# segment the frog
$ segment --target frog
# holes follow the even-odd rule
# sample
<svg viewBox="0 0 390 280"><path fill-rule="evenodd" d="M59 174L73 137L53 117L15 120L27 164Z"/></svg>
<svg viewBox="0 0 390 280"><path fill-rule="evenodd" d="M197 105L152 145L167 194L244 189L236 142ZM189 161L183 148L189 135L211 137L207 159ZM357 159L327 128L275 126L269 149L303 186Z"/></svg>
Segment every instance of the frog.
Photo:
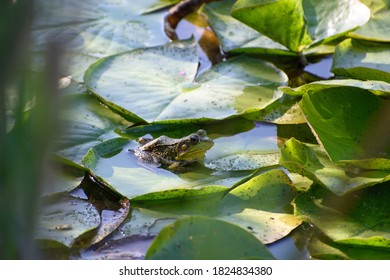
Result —
<svg viewBox="0 0 390 280"><path fill-rule="evenodd" d="M182 138L173 138L163 135L155 139L142 137L138 139L140 145L138 148L129 150L131 152L141 161L153 164L160 167L165 168L176 173L182 173L188 171L192 164L202 162L205 156L206 151L210 149L214 144L213 140L207 136L205 129L199 129L198 131Z"/></svg>

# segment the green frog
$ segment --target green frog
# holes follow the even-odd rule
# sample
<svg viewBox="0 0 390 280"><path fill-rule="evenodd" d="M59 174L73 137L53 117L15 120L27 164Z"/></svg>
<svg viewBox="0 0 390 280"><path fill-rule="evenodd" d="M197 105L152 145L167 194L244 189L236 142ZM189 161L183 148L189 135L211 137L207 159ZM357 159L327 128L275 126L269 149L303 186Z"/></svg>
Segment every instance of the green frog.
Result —
<svg viewBox="0 0 390 280"><path fill-rule="evenodd" d="M172 171L181 173L187 171L189 167L192 163L199 162L203 160L206 151L212 147L214 143L207 135L206 131L202 129L198 130L198 131L180 139L171 138L166 136L161 136L155 139L141 138L137 141L142 145L135 150L130 150L136 157L145 162L154 164L168 169Z"/></svg>

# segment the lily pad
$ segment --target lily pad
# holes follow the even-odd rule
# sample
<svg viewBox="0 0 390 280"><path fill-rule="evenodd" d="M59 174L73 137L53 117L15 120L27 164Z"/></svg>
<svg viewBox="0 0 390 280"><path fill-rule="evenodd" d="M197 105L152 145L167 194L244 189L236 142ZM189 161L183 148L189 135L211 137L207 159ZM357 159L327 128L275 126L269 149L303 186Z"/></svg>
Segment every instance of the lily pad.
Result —
<svg viewBox="0 0 390 280"><path fill-rule="evenodd" d="M43 202L43 205L36 232L36 238L44 240L54 240L67 246L71 247L78 238L96 228L100 225L101 221L99 213L92 204L84 200L73 197L66 193L59 193L46 197Z"/></svg>
<svg viewBox="0 0 390 280"><path fill-rule="evenodd" d="M227 192L226 188L219 186L209 186L198 189L171 190L143 195L135 198L131 201L133 209L131 220L121 228L121 232L127 235L155 235L165 226L180 218L195 215L208 216L233 223L250 232L264 243L271 243L285 236L300 224L290 213L291 209L290 203L295 195L295 191L292 187L289 179L282 170L274 170L257 176Z"/></svg>
<svg viewBox="0 0 390 280"><path fill-rule="evenodd" d="M184 135L188 135L200 129L206 130L208 135L215 137L229 136L248 131L254 128L257 125L252 121L240 116L221 120L203 119L176 120L168 121L159 121L143 125L131 126L119 131L120 134L131 138L144 136L148 134L152 135L153 137L157 137L161 135L165 135L174 138L180 138Z"/></svg>
<svg viewBox="0 0 390 280"><path fill-rule="evenodd" d="M367 23L351 33L348 34L348 36L359 39L374 41L386 42L390 42L390 35L388 31L390 27L390 2L387 0L359 0L363 3L369 7L371 11L371 15L370 19Z"/></svg>
<svg viewBox="0 0 390 280"><path fill-rule="evenodd" d="M232 9L232 16L236 18L254 29L286 47L290 50L297 53L303 50L305 46L309 45L312 41L312 40L308 33L307 26L304 16L304 11L301 2L288 0L274 1L262 1L245 0L241 1L237 1ZM272 26L272 32L268 27Z"/></svg>
<svg viewBox="0 0 390 280"><path fill-rule="evenodd" d="M276 129L274 126L265 124L257 124L256 127L249 131L235 134L236 135L215 139L215 146L208 152L205 164L208 168L215 170L233 171L246 170L254 170L258 168L278 164L280 152L277 145L276 134Z"/></svg>
<svg viewBox="0 0 390 280"><path fill-rule="evenodd" d="M289 95L294 96L303 96L306 92L319 91L324 88L345 86L350 87L355 87L359 88L364 89L378 96L390 97L390 84L385 82L377 81L371 81L373 80L366 81L350 79L336 79L332 80L317 81L307 84L297 88L279 87L279 90Z"/></svg>
<svg viewBox="0 0 390 280"><path fill-rule="evenodd" d="M316 82L302 86L296 89L281 87L279 89L290 95L303 95L300 106L307 120L318 140L323 146L333 161L348 160L357 160L371 158L387 158L389 154L390 148L388 142L390 135L389 127L387 125L390 115L388 114L390 103L388 99L390 89L390 85L384 82L370 81L346 80L334 80L332 81L326 81ZM343 106L343 110L332 111L338 106Z"/></svg>
<svg viewBox="0 0 390 280"><path fill-rule="evenodd" d="M101 105L97 99L92 95L86 93L80 94L65 96L63 100L64 108L61 113L61 119L63 132L55 143L56 147L56 154L79 163L89 149L109 139L119 137L113 130L130 125L131 123L122 118L106 107Z"/></svg>
<svg viewBox="0 0 390 280"><path fill-rule="evenodd" d="M182 219L163 229L153 242L146 255L146 259L190 259L194 260L201 259L275 259L264 245L249 233L242 229L229 223L205 217L189 217Z"/></svg>
<svg viewBox="0 0 390 280"><path fill-rule="evenodd" d="M219 39L224 52L237 51L237 49L256 49L256 53L272 54L279 55L288 55L290 56L295 55L282 45L265 36L234 18L230 16L231 9L235 1L231 0L225 1L217 1L203 6L202 11L207 17L210 25Z"/></svg>
<svg viewBox="0 0 390 280"><path fill-rule="evenodd" d="M261 1L255 0L239 0L234 5L232 9L232 16L243 22L254 29L285 46L293 52L298 53L306 48L335 39L364 24L369 20L370 15L370 11L367 7L356 0L342 1L325 1L313 0L303 1L287 0L273 1L265 0Z"/></svg>
<svg viewBox="0 0 390 280"><path fill-rule="evenodd" d="M313 224L321 230L327 236L337 243L373 247L386 248L390 248L390 221L388 215L390 203L388 203L390 194L389 182L380 184L338 197L325 189L320 187L311 188L309 192L300 194L294 201L296 214L298 218L303 219Z"/></svg>
<svg viewBox="0 0 390 280"><path fill-rule="evenodd" d="M195 42L192 40L181 42L173 42L163 46L137 50L101 59L90 67L85 76L85 82L89 90L95 93L108 106L115 104L147 121L182 119L198 119L205 118L222 119L234 115L238 115L250 109L262 109L278 97L274 90L287 82L287 76L273 65L260 60L244 57L238 57L229 59L214 66L210 69L202 73L195 79L198 65ZM147 95L147 100L143 97Z"/></svg>
<svg viewBox="0 0 390 280"><path fill-rule="evenodd" d="M58 40L65 49L65 62L71 61L70 65L67 63L61 73L65 76L71 76L78 81L82 81L82 74L92 62L101 57L142 47L166 43L167 39L160 27L164 14L158 13L147 15L140 15L140 12L150 4L151 0L136 2L129 0L122 1L106 0L97 2L92 0L83 1L69 0L64 1L57 0L53 1L38 1L37 10L44 11L41 16L36 19L33 38L38 51L49 41Z"/></svg>
<svg viewBox="0 0 390 280"><path fill-rule="evenodd" d="M154 0L156 1L151 1L155 3L151 3L143 12L144 13L149 13L154 12L161 9L172 6L172 5L176 4L181 1L179 0Z"/></svg>
<svg viewBox="0 0 390 280"><path fill-rule="evenodd" d="M386 248L382 250L376 248L372 248L364 246L352 246L354 245L336 243L334 242L324 241L318 238L311 238L311 239L307 246L311 256L316 259L335 260L388 260L390 257L390 251Z"/></svg>
<svg viewBox="0 0 390 280"><path fill-rule="evenodd" d="M390 108L390 101L374 94L367 90L359 87L324 85L322 88L317 85L313 86L308 86L301 89L306 92L303 96L300 106L318 140L323 146L333 161L383 157L387 157L390 151L388 142L390 131L386 123L389 117L387 113ZM333 111L332 109L342 105L342 110Z"/></svg>
<svg viewBox="0 0 390 280"><path fill-rule="evenodd" d="M88 169L69 160L65 158L59 157L54 157L52 164L53 168L52 170L53 174L56 179L54 183L47 186L45 185L46 188L41 193L43 196L70 191L74 189L79 186L82 180L87 173Z"/></svg>
<svg viewBox="0 0 390 280"><path fill-rule="evenodd" d="M281 155L280 164L286 168L291 172L294 172L306 177L325 187L335 194L340 195L350 192L354 190L374 185L380 182L389 181L390 179L390 173L386 170L369 170L357 168L356 167L350 168L345 166L337 165L330 160L324 149L317 145L303 144L293 138L286 142L284 146L281 150Z"/></svg>
<svg viewBox="0 0 390 280"><path fill-rule="evenodd" d="M335 74L339 76L349 77L354 79L367 80L376 80L390 82L390 62L388 58L390 55L389 45L382 43L373 43L361 41L354 39L348 39L337 45L335 52L331 71Z"/></svg>

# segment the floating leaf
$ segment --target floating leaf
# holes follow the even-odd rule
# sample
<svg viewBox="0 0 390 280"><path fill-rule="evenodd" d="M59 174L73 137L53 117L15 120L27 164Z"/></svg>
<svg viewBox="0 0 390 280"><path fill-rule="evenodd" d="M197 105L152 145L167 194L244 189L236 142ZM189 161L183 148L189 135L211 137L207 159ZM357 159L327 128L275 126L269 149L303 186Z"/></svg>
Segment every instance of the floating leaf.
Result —
<svg viewBox="0 0 390 280"><path fill-rule="evenodd" d="M138 137L148 134L152 135L153 137L157 137L161 135L165 135L174 138L180 138L184 135L188 135L200 129L206 130L208 135L217 136L216 137L233 135L253 129L255 126L254 122L243 117L235 117L221 120L201 119L176 120L166 121L159 121L148 124L128 127L120 131L120 133L129 137L137 136Z"/></svg>
<svg viewBox="0 0 390 280"><path fill-rule="evenodd" d="M173 5L181 1L179 0L158 0L156 1L151 1L155 3L153 3L144 10L143 13L149 13L154 12L161 9L172 6Z"/></svg>
<svg viewBox="0 0 390 280"><path fill-rule="evenodd" d="M74 244L76 240L86 233L96 228L100 225L101 221L99 213L92 205L92 204L84 200L73 197L66 193L58 193L47 197L44 200L36 232L36 238L43 239L54 240L70 247Z"/></svg>
<svg viewBox="0 0 390 280"><path fill-rule="evenodd" d="M234 5L232 9L232 16L277 42L285 46L290 50L297 53L301 51L306 46L313 42L308 33L306 22L304 18L304 11L300 1L283 0L277 1L267 1L239 0Z"/></svg>
<svg viewBox="0 0 390 280"><path fill-rule="evenodd" d="M234 5L232 9L232 16L238 19L263 34L287 47L290 50L296 53L300 52L305 48L332 40L345 34L353 29L366 23L369 19L370 15L370 11L367 7L356 0L342 1L333 0L329 1L309 0L305 1L285 0L273 1L266 0L262 1L254 0L239 0Z"/></svg>
<svg viewBox="0 0 390 280"><path fill-rule="evenodd" d="M336 47L331 71L339 76L349 77L354 79L369 80L376 80L390 82L390 62L388 58L390 55L390 50L388 44L370 43L353 39L346 39Z"/></svg>
<svg viewBox="0 0 390 280"><path fill-rule="evenodd" d="M390 37L388 31L390 28L390 2L387 0L359 0L363 3L369 7L371 11L371 15L370 19L367 23L351 33L347 35L354 38L373 41L390 42Z"/></svg>
<svg viewBox="0 0 390 280"><path fill-rule="evenodd" d="M281 150L281 155L280 164L288 169L289 171L297 173L310 179L324 186L337 195L342 195L357 189L369 186L381 182L390 180L390 173L386 170L369 170L353 167L351 168L339 166L333 163L323 149L317 145L313 145L303 144L293 138L286 142L284 146Z"/></svg>
<svg viewBox="0 0 390 280"><path fill-rule="evenodd" d="M291 213L290 205L295 193L287 176L282 170L274 170L257 176L252 179L228 192L226 188L219 186L209 186L198 189L187 189L171 190L143 195L132 200L133 211L131 220L121 228L121 232L129 236L138 234L149 235L157 234L163 227L177 219L191 215L199 215L212 217L233 223L250 232L264 243L271 243L285 236L300 224Z"/></svg>
<svg viewBox="0 0 390 280"><path fill-rule="evenodd" d="M56 0L54 1L38 1L37 9L45 12L37 18L33 36L37 50L41 50L47 41L58 40L65 49L65 67L62 71L64 76L71 76L78 81L82 81L82 74L91 63L101 57L146 46L159 45L168 41L160 27L164 14L160 13L140 16L139 11L146 8L151 2L150 0L136 2L129 0L120 1L110 0L99 1L89 0L84 1L68 0Z"/></svg>
<svg viewBox="0 0 390 280"><path fill-rule="evenodd" d="M84 177L87 173L88 169L69 160L65 158L59 157L55 157L52 164L53 168L54 175L56 179L55 181L44 189L42 193L45 196L51 194L64 192L73 190L79 185Z"/></svg>
<svg viewBox="0 0 390 280"><path fill-rule="evenodd" d="M384 157L390 152L390 147L388 143L390 132L389 128L386 124L390 107L390 101L370 92L370 91L360 87L329 84L316 84L305 86L298 90L304 92L300 106L317 139L323 146L333 161L361 159L367 158ZM336 108L342 106L343 110L333 110ZM371 88L376 91L376 87Z"/></svg>
<svg viewBox="0 0 390 280"><path fill-rule="evenodd" d="M340 259L344 260L388 260L390 257L390 251L386 248L382 250L378 248L372 248L364 246L357 246L346 244L342 244L329 241L325 242L317 238L312 238L308 244L308 250L313 258L320 259L332 260L336 260Z"/></svg>
<svg viewBox="0 0 390 280"><path fill-rule="evenodd" d="M390 198L390 190L388 182L377 185L347 194L339 198L325 189L320 187L311 188L309 192L300 194L294 201L297 217L305 220L313 224L336 243L385 248L390 248L390 221L388 215L390 205L388 202Z"/></svg>
<svg viewBox="0 0 390 280"><path fill-rule="evenodd" d="M113 131L120 127L128 126L130 123L104 106L102 106L96 98L92 95L84 93L80 94L65 96L63 101L64 105L64 109L61 113L61 119L63 126L63 133L56 142L57 154L67 158L75 162L80 162L89 149L106 140L115 137L119 137Z"/></svg>
<svg viewBox="0 0 390 280"><path fill-rule="evenodd" d="M364 89L379 96L388 97L390 96L390 84L385 82L377 81L365 81L349 79L345 79L341 80L339 79L330 80L318 81L310 83L297 88L279 87L279 91L280 90L289 95L296 96L301 96L307 92L318 91L325 88L332 87L348 86L353 87Z"/></svg>
<svg viewBox="0 0 390 280"><path fill-rule="evenodd" d="M146 255L146 259L190 259L194 260L201 259L275 259L264 245L249 233L242 229L229 223L205 217L188 217L177 221L172 225L165 227L159 234L153 242Z"/></svg>
<svg viewBox="0 0 390 280"><path fill-rule="evenodd" d="M258 168L277 164L279 159L279 149L277 145L275 127L270 125L262 124L257 124L255 128L247 132L239 133L233 136L219 138L215 140L215 147L208 152L205 164L208 168L215 170L235 171L242 170L254 170Z"/></svg>
<svg viewBox="0 0 390 280"><path fill-rule="evenodd" d="M204 6L203 7L202 12L207 16L209 24L216 33L220 41L223 50L227 52L239 49L251 49L256 48L257 53L261 53L281 55L295 55L282 45L263 35L234 18L230 16L231 8L235 1L231 0L226 1L217 1Z"/></svg>
<svg viewBox="0 0 390 280"><path fill-rule="evenodd" d="M85 76L85 81L88 88L99 96L101 100L109 106L114 103L148 121L174 119L194 119L209 118L220 119L239 114L251 109L261 109L280 96L275 92L276 87L286 83L287 76L271 64L260 60L244 57L238 57L227 60L216 65L201 74L194 80L198 65L195 42L192 40L181 42L175 42L159 47L137 50L101 59L90 67ZM147 100L143 97L147 95Z"/></svg>

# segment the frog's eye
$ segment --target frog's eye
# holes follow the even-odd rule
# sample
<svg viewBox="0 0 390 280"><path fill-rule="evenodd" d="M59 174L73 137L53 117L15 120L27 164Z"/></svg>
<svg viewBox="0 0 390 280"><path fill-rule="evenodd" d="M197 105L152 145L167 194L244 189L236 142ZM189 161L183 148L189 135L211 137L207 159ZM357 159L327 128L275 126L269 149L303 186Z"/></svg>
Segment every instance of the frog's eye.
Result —
<svg viewBox="0 0 390 280"><path fill-rule="evenodd" d="M190 138L192 144L196 144L199 143L200 139L198 135L191 135Z"/></svg>

